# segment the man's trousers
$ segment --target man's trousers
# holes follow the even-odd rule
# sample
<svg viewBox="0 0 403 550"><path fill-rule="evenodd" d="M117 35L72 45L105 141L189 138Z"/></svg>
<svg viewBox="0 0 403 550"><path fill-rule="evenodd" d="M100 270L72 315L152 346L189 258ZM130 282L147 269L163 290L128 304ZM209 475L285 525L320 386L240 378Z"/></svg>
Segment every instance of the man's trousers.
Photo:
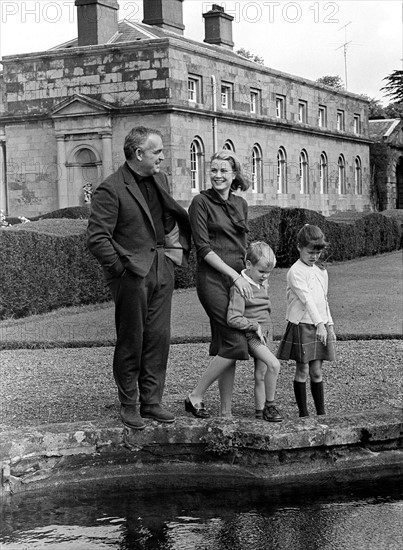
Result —
<svg viewBox="0 0 403 550"><path fill-rule="evenodd" d="M142 404L160 404L164 388L170 341L170 329L172 294L174 287L174 263L165 257L163 248L158 247L152 267L144 279L127 270L120 277L109 282L115 304L116 343L113 364L113 371L118 390L119 399L122 405L136 405L139 399Z"/></svg>

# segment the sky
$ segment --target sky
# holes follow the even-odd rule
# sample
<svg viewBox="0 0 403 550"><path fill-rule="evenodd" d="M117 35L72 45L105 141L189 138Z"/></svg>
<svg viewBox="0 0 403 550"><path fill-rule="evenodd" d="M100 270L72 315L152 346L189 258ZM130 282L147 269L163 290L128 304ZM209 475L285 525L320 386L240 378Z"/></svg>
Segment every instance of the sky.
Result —
<svg viewBox="0 0 403 550"><path fill-rule="evenodd" d="M340 76L349 91L380 100L384 106L391 102L381 89L386 83L384 78L395 70L403 68L403 51L402 24L403 0L300 0L296 1L280 0L237 0L209 2L198 0L185 0L183 4L185 36L202 42L204 38L204 21L201 14L210 10L213 2L224 7L225 11L234 17L233 28L234 51L242 47L263 58L265 66L311 80L327 75ZM0 0L0 57L46 50L76 37L77 33L76 9L73 0ZM119 19L126 18L141 23L143 17L142 0L119 0Z"/></svg>

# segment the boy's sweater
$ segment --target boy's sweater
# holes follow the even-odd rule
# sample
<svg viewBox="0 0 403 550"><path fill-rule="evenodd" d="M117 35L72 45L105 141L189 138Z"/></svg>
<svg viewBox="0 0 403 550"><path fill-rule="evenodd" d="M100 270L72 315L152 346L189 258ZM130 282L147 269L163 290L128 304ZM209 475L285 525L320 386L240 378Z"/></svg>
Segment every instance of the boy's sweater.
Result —
<svg viewBox="0 0 403 550"><path fill-rule="evenodd" d="M258 329L258 324L262 325L266 325L270 323L270 319L271 303L268 294L268 290L266 285L253 285L253 297L249 299L242 297L238 289L234 286L231 287L230 294L230 299L227 314L227 322L229 326L238 330L256 332Z"/></svg>

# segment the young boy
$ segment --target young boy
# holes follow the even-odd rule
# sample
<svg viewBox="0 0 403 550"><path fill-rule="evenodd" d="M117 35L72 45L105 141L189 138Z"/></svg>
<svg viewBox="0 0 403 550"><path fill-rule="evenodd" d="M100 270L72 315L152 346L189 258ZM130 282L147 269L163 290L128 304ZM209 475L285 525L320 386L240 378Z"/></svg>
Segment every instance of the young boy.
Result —
<svg viewBox="0 0 403 550"><path fill-rule="evenodd" d="M227 322L229 326L246 332L249 354L254 358L255 366L255 386L254 390L256 411L255 417L271 422L282 422L282 417L275 405L275 395L277 379L280 371L280 363L267 346L271 344L272 336L272 325L270 316L271 304L269 299L267 278L275 266L276 260L273 250L265 242L254 242L249 245L246 255L246 268L241 274L253 287L253 297L249 299L242 296L237 287L231 286L230 299L227 314Z"/></svg>

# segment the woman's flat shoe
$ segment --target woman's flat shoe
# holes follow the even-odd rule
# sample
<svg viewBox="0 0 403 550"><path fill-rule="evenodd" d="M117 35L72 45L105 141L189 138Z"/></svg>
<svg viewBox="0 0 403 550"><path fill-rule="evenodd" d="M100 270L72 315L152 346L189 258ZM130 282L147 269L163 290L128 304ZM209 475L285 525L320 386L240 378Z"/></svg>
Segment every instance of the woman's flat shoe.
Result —
<svg viewBox="0 0 403 550"><path fill-rule="evenodd" d="M193 414L196 418L200 418L205 419L210 417L209 413L207 412L205 408L204 403L201 402L194 405L192 403L189 396L185 399L185 408L186 412L189 412Z"/></svg>

